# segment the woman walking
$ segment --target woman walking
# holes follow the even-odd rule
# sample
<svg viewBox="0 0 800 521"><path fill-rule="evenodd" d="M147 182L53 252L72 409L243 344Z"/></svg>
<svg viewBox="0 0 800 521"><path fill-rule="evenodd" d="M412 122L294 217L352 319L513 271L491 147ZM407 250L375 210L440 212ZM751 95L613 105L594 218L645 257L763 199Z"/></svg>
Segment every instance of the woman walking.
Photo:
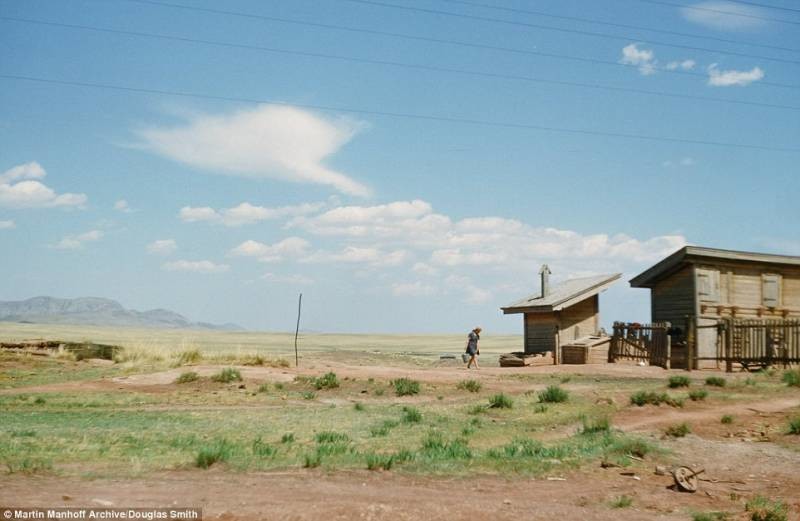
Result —
<svg viewBox="0 0 800 521"><path fill-rule="evenodd" d="M480 352L478 346L478 342L480 338L480 334L482 330L481 327L476 327L469 333L466 346L466 352L470 357L467 366L468 370L474 363L475 369L479 369L477 357L479 356Z"/></svg>

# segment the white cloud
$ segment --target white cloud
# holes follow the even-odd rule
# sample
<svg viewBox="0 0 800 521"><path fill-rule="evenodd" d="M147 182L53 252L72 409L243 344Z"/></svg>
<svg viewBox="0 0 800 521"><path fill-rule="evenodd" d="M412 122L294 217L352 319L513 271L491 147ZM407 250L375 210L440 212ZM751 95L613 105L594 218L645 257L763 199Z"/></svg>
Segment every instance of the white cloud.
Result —
<svg viewBox="0 0 800 521"><path fill-rule="evenodd" d="M178 216L185 222L206 222L220 224L233 227L256 223L262 221L288 217L300 216L316 212L322 209L326 205L322 203L309 203L271 208L253 205L247 202L243 202L237 206L231 208L216 210L210 207L182 207Z"/></svg>
<svg viewBox="0 0 800 521"><path fill-rule="evenodd" d="M302 262L325 263L335 263L359 265L366 265L370 267L393 267L401 265L408 261L410 257L409 251L403 250L397 250L389 251L373 246L348 246L337 252L318 251L304 258Z"/></svg>
<svg viewBox="0 0 800 521"><path fill-rule="evenodd" d="M299 237L289 237L271 245L252 240L248 240L233 249L229 252L229 256L254 257L263 262L274 262L283 260L289 258L297 258L307 255L312 245L306 240Z"/></svg>
<svg viewBox="0 0 800 521"><path fill-rule="evenodd" d="M690 157L684 157L677 161L667 160L662 162L662 166L666 168L670 168L675 166L686 167L690 167L695 165L696 163L694 159Z"/></svg>
<svg viewBox="0 0 800 521"><path fill-rule="evenodd" d="M433 267L428 264L421 262L416 262L412 267L412 271L420 275L429 276L436 276L439 272L439 270Z"/></svg>
<svg viewBox="0 0 800 521"><path fill-rule="evenodd" d="M86 194L77 194L71 193L59 194L36 179L43 179L46 175L45 171L36 161L16 166L0 174L0 206L16 208L83 207L87 200Z"/></svg>
<svg viewBox="0 0 800 521"><path fill-rule="evenodd" d="M765 25L765 21L758 18L764 16L762 11L758 8L722 0L710 0L680 8L681 14L687 21L717 30L733 31L754 29Z"/></svg>
<svg viewBox="0 0 800 521"><path fill-rule="evenodd" d="M657 62L653 51L646 49L639 49L638 44L629 44L622 49L622 56L620 63L637 66L640 74L647 76L655 73Z"/></svg>
<svg viewBox="0 0 800 521"><path fill-rule="evenodd" d="M216 173L253 178L267 178L326 185L346 194L366 197L370 191L366 186L326 166L324 160L337 153L365 124L346 118L324 118L311 112L288 106L261 105L250 109L223 115L196 115L183 125L170 128L149 128L139 132L144 148L176 161Z"/></svg>
<svg viewBox="0 0 800 521"><path fill-rule="evenodd" d="M201 273L221 273L229 271L229 266L224 264L217 264L211 261L205 260L199 261L177 260L178 261L168 262L163 264L162 269L169 271L177 271Z"/></svg>
<svg viewBox="0 0 800 521"><path fill-rule="evenodd" d="M262 279L271 282L282 284L297 285L310 285L314 283L314 280L306 276L297 274L289 275L279 275L272 273L266 273L260 277Z"/></svg>
<svg viewBox="0 0 800 521"><path fill-rule="evenodd" d="M493 297L489 289L477 287L469 277L458 275L450 275L445 280L446 286L461 293L463 302L475 305L483 304L490 301Z"/></svg>
<svg viewBox="0 0 800 521"><path fill-rule="evenodd" d="M16 227L15 221L11 220L0 220L0 230L5 229L12 229Z"/></svg>
<svg viewBox="0 0 800 521"><path fill-rule="evenodd" d="M116 201L114 205L114 209L123 213L130 213L133 211L130 207L128 202L124 199L119 199L121 200Z"/></svg>
<svg viewBox="0 0 800 521"><path fill-rule="evenodd" d="M665 69L670 70L678 70L678 69L687 71L695 68L696 64L694 60L689 59L681 61L673 61L668 63L665 67Z"/></svg>
<svg viewBox="0 0 800 521"><path fill-rule="evenodd" d="M104 234L101 230L92 230L90 231L76 235L68 235L63 238L56 244L53 247L57 249L73 250L80 249L88 242L96 242L103 238Z"/></svg>
<svg viewBox="0 0 800 521"><path fill-rule="evenodd" d="M175 240L171 239L166 239L162 240L158 240L154 241L147 245L146 249L148 253L152 254L161 255L169 255L173 253L177 250L177 245Z"/></svg>
<svg viewBox="0 0 800 521"><path fill-rule="evenodd" d="M402 283L395 283L391 285L391 291L393 295L403 297L421 297L434 295L437 291L435 287L430 285L424 284L419 281L414 282Z"/></svg>
<svg viewBox="0 0 800 521"><path fill-rule="evenodd" d="M758 81L764 78L764 71L758 67L755 67L749 71L727 70L723 71L719 69L716 63L709 65L707 70L709 75L708 85L717 87L740 86L746 86L753 82Z"/></svg>

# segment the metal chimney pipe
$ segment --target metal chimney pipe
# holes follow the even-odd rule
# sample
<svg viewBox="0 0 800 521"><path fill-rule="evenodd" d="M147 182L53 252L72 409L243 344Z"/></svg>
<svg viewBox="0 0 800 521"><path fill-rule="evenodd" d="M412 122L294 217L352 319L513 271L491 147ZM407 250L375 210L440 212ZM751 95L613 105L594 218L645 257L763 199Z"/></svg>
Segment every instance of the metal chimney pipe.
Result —
<svg viewBox="0 0 800 521"><path fill-rule="evenodd" d="M543 264L539 270L541 285L541 297L543 298L548 296L550 292L549 281L549 276L551 272L547 264Z"/></svg>

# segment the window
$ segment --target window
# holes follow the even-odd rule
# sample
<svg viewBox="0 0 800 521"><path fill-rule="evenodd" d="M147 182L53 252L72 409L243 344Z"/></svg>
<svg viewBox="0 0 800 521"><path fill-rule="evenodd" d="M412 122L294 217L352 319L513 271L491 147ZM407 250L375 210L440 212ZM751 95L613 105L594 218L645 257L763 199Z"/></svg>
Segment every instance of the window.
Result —
<svg viewBox="0 0 800 521"><path fill-rule="evenodd" d="M764 274L762 277L762 304L766 307L776 307L780 306L780 290L781 276L776 274Z"/></svg>
<svg viewBox="0 0 800 521"><path fill-rule="evenodd" d="M697 280L697 287L698 297L701 302L719 302L720 286L719 271L710 269L701 268L697 268L696 272Z"/></svg>

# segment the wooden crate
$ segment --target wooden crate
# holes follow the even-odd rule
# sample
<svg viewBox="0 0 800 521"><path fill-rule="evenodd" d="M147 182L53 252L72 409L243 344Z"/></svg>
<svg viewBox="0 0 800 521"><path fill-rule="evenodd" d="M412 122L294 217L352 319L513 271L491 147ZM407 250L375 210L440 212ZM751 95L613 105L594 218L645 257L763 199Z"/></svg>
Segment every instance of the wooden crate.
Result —
<svg viewBox="0 0 800 521"><path fill-rule="evenodd" d="M584 337L562 347L562 364L599 364L608 362L608 352L610 345L610 337L588 336L590 337Z"/></svg>

